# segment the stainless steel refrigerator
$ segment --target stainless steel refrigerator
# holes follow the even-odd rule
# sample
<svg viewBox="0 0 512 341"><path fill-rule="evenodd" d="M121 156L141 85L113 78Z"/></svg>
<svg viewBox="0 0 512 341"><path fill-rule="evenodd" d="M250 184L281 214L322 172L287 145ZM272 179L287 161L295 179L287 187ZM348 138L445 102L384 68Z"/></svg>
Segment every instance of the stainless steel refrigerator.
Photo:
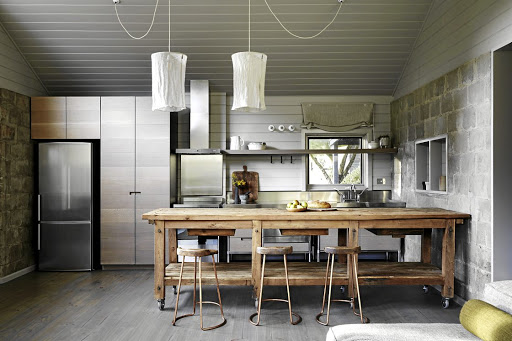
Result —
<svg viewBox="0 0 512 341"><path fill-rule="evenodd" d="M81 271L92 270L92 147L92 143L80 142L50 142L38 144L38 183L39 191L37 199L38 209L38 248L39 270L50 271Z"/></svg>

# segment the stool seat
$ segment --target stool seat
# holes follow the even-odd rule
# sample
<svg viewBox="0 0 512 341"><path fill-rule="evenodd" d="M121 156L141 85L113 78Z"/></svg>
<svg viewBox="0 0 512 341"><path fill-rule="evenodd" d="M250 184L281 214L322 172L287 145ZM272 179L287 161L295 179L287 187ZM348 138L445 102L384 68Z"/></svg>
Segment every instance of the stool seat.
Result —
<svg viewBox="0 0 512 341"><path fill-rule="evenodd" d="M326 246L324 251L329 254L345 255L352 254L357 254L361 253L361 247L359 246L355 247L337 246Z"/></svg>
<svg viewBox="0 0 512 341"><path fill-rule="evenodd" d="M217 254L218 252L217 250L207 249L186 249L178 248L177 250L177 254L181 256L192 257L201 257L213 255Z"/></svg>
<svg viewBox="0 0 512 341"><path fill-rule="evenodd" d="M257 252L258 254L267 255L285 255L290 254L294 251L292 246L284 246L282 247L259 247L257 248Z"/></svg>

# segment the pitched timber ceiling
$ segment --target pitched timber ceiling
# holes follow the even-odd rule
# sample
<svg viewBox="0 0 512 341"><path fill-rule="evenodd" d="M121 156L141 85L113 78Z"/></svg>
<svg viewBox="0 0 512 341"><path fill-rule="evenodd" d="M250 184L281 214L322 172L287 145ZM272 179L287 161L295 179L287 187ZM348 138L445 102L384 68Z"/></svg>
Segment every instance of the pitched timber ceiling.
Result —
<svg viewBox="0 0 512 341"><path fill-rule="evenodd" d="M284 31L269 11L264 0L251 0L251 50L267 54L266 95L392 95L433 0L345 0L340 12L334 23L317 38L306 40L294 38ZM0 0L0 21L48 90L50 95L151 95L151 52L167 51L168 25L168 0L160 0L154 27L147 37L141 40L133 40L123 31L116 17L112 0ZM248 0L171 0L171 51L188 54L186 85L190 79L209 79L211 91L232 93L232 73L231 54L248 50ZM322 29L334 16L339 6L337 0L267 0L276 14L290 30L299 35L313 35ZM133 35L142 35L150 24L156 0L122 0L118 8L122 21Z"/></svg>

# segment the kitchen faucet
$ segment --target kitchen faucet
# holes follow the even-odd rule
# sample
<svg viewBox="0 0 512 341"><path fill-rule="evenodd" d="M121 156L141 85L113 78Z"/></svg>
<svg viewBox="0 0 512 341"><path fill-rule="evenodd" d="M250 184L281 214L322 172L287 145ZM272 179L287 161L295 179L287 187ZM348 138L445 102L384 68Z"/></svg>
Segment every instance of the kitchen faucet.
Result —
<svg viewBox="0 0 512 341"><path fill-rule="evenodd" d="M338 193L340 197L339 201L341 202L348 201L355 201L359 202L362 194L368 189L364 188L359 194L355 185L356 184L351 184L349 189L344 191L341 191L336 188L333 189Z"/></svg>

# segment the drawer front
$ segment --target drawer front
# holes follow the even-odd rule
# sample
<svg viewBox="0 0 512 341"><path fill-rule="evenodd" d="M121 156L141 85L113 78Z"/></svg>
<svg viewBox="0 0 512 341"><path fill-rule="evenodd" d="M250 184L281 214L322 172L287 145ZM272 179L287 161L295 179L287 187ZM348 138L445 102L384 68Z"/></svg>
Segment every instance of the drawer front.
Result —
<svg viewBox="0 0 512 341"><path fill-rule="evenodd" d="M243 237L245 238L236 237L236 233L235 232L235 237L229 237L229 252L238 252L251 253L252 251L252 238ZM238 230L236 231L240 231L242 230Z"/></svg>

